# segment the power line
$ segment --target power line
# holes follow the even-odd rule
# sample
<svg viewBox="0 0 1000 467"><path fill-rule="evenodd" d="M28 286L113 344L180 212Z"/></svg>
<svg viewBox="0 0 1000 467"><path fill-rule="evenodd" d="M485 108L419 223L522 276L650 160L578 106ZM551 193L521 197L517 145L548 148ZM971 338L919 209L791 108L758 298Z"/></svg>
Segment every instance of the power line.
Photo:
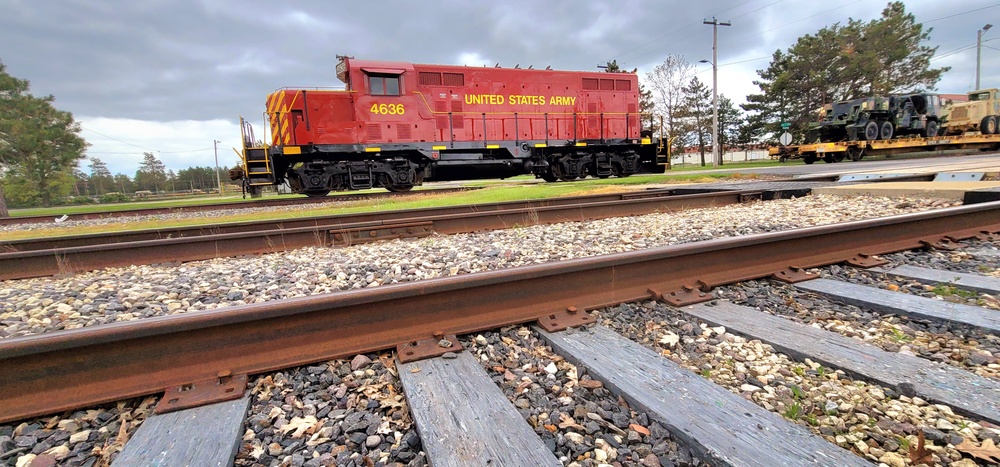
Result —
<svg viewBox="0 0 1000 467"><path fill-rule="evenodd" d="M81 128L88 131L107 138L127 145L150 151L156 152L156 149L149 148L135 144L124 141L96 131L81 125Z"/></svg>
<svg viewBox="0 0 1000 467"><path fill-rule="evenodd" d="M756 12L774 5L783 1L785 0L778 0L774 2L764 6L750 11L734 17L731 19L737 19L748 15L752 13Z"/></svg>
<svg viewBox="0 0 1000 467"><path fill-rule="evenodd" d="M782 23L781 25L771 29L755 33L739 38L737 40L747 39L783 28L793 24L813 18L855 4L859 3L864 0L855 0L855 1L827 10L796 20Z"/></svg>
<svg viewBox="0 0 1000 467"><path fill-rule="evenodd" d="M942 17L937 18L930 20L921 22L924 24L933 22L954 17L964 15L969 13L983 10L1000 6L1000 4L995 4L988 6L979 8L971 10Z"/></svg>
<svg viewBox="0 0 1000 467"><path fill-rule="evenodd" d="M933 61L953 55L957 53L962 52L976 47L976 43L971 43L955 49L945 52L930 59L930 61ZM1000 38L994 38L981 41L981 43L985 43L990 42L996 40L1000 40Z"/></svg>
<svg viewBox="0 0 1000 467"><path fill-rule="evenodd" d="M669 37L675 36L685 32L697 26L693 22L678 30L672 30L660 35L655 38L626 51L616 55L611 59L620 59L629 55L636 51L647 47L651 45L656 46L663 40ZM777 0L767 5L737 16L734 18L739 18L761 10L785 0ZM754 0L751 0L742 4L733 6L723 10L714 16L722 16L722 14L750 3ZM671 42L672 46L693 38L690 35L679 41Z"/></svg>

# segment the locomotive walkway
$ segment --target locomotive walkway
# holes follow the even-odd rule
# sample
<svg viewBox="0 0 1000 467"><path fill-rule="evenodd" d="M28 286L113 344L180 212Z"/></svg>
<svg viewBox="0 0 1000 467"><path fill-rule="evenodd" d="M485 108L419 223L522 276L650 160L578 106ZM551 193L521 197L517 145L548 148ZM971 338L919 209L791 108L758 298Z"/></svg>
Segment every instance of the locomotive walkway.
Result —
<svg viewBox="0 0 1000 467"><path fill-rule="evenodd" d="M594 323L586 311L651 297L681 307L683 311L760 338L797 357L806 357L954 406L982 420L998 421L996 382L936 366L888 358L884 353L835 337L830 332L783 325L778 319L720 302L715 306L689 306L712 298L707 292L715 286L773 275L777 280L796 282L813 278L804 269L843 262L864 267L879 265L875 255L945 243L1000 231L1000 202L646 250L203 312L0 340L0 421L8 421L168 390L165 405L184 399L183 393L209 389L190 404L197 405L215 400L236 399L236 402L180 413L174 421L154 415L139 431L118 462L150 462L165 449L186 452L178 438L157 433L179 433L181 438L231 454L241 418L215 416L244 404L242 387L234 383L246 381L244 376L396 346L403 361L424 355L432 358L398 365L414 417L433 465L456 465L474 456L493 458L493 465L552 462L527 433L514 407L498 402L481 375L462 369L470 363L460 350L452 346L454 335L539 320L539 332L565 358L579 363L611 390L661 421L685 444L720 466L786 460L788 464L826 463L859 466L864 461L677 367L599 326L585 331L559 332L567 327ZM472 429L477 418L498 419L529 446L513 452L503 446L503 435L465 436L455 430ZM876 372L872 361L905 366L926 377L923 385L892 378L889 371ZM191 419L193 413L210 425L180 429L171 424ZM975 387L981 397L962 401ZM207 433L193 441L191 430ZM435 444L447 440L449 449L439 449Z"/></svg>

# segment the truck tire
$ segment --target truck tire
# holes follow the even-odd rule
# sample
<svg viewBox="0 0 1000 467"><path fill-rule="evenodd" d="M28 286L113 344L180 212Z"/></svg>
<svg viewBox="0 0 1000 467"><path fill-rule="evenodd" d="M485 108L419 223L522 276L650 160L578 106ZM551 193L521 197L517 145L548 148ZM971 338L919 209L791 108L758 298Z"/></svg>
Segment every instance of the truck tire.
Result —
<svg viewBox="0 0 1000 467"><path fill-rule="evenodd" d="M991 134L997 134L997 118L990 116L986 116L981 120L980 127L980 131L982 135Z"/></svg>
<svg viewBox="0 0 1000 467"><path fill-rule="evenodd" d="M877 123L873 121L869 121L866 125L864 129L864 140L877 140L879 133L879 127Z"/></svg>
<svg viewBox="0 0 1000 467"><path fill-rule="evenodd" d="M892 139L894 131L894 127L892 123L888 121L886 121L881 124L879 134L880 139L884 140L888 140Z"/></svg>
<svg viewBox="0 0 1000 467"><path fill-rule="evenodd" d="M929 138L936 137L938 132L938 122L932 120L927 122L927 125L925 129L925 136Z"/></svg>

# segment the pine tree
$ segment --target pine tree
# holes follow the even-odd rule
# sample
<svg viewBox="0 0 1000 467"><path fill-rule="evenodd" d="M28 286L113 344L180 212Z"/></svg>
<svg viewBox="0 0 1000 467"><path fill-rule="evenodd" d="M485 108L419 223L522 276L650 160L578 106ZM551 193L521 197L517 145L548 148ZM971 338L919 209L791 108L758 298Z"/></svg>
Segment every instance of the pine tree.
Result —
<svg viewBox="0 0 1000 467"><path fill-rule="evenodd" d="M82 130L71 113L55 109L53 96L37 97L29 94L29 81L16 78L7 73L5 65L0 62L0 170L4 175L0 188L0 218L9 216L3 186L17 186L17 196L24 201L32 200L45 206L51 205L53 200L65 197L73 188L73 171L82 157L88 144L78 133Z"/></svg>
<svg viewBox="0 0 1000 467"><path fill-rule="evenodd" d="M706 166L705 158L706 148L711 141L712 125L712 97L711 90L704 85L698 78L694 77L683 89L683 99L677 113L684 123L683 127L687 133L691 134L699 149L701 157L701 165Z"/></svg>
<svg viewBox="0 0 1000 467"><path fill-rule="evenodd" d="M780 122L790 122L793 134L802 133L818 108L828 103L860 97L876 96L897 92L915 92L932 90L948 67L930 69L930 60L937 48L923 45L929 38L932 28L924 29L906 9L902 2L894 1L887 5L879 18L868 22L852 19L845 25L837 24L823 28L813 35L804 35L786 51L776 50L767 69L757 71L760 79L754 82L762 93L749 95L743 108L757 115L761 131L774 135L781 131Z"/></svg>

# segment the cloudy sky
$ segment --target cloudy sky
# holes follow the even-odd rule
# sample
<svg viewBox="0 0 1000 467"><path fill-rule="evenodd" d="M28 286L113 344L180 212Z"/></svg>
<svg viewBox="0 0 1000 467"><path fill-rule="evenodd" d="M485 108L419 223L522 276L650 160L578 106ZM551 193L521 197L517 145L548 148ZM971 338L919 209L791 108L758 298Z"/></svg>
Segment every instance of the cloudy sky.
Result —
<svg viewBox="0 0 1000 467"><path fill-rule="evenodd" d="M54 94L58 108L71 111L84 128L83 135L92 145L87 155L103 159L114 173L134 174L144 151L153 151L170 169L214 165L213 141L219 140L219 164L233 166L237 158L231 148L239 144L238 115L253 119L259 135L266 94L282 86L341 86L335 75L337 53L359 58L449 64L552 67L558 69L591 70L613 58L627 68L639 68L640 77L672 52L699 66L699 78L711 85L711 67L697 61L711 58L712 28L701 21L715 17L733 24L719 29L719 91L739 102L757 89L751 83L776 49L787 49L800 36L851 18L867 20L878 17L887 2L879 0L705 0L547 0L321 1L269 2L258 0L144 0L140 1L58 0L0 0L0 58L11 75L30 80L34 95ZM975 87L976 31L989 22L998 26L984 34L982 86L1000 86L1000 2L981 0L907 0L907 10L933 30L929 45L940 47L933 65L952 67L939 84L939 92L963 93Z"/></svg>

